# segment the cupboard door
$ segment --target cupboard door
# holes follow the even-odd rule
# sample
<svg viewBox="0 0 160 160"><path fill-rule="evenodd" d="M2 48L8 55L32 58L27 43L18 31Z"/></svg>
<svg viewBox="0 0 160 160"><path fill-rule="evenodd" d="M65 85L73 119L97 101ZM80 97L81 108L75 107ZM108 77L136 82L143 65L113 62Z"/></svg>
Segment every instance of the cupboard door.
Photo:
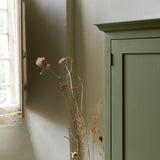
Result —
<svg viewBox="0 0 160 160"><path fill-rule="evenodd" d="M160 124L159 126L160 118L160 39L141 39L119 40L112 40L112 44L113 64L111 68L111 111L112 113L111 118L112 128L111 126L112 143L111 147L112 153L112 160L155 160L160 159Z"/></svg>

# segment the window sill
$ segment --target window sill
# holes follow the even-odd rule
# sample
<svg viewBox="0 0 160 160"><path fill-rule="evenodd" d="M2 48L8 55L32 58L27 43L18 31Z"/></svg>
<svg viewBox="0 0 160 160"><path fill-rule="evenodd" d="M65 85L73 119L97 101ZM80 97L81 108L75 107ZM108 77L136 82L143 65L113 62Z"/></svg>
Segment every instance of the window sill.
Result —
<svg viewBox="0 0 160 160"><path fill-rule="evenodd" d="M21 111L17 111L17 109L15 109L11 107L12 108L0 108L0 125L9 124L10 124L21 121L22 119L22 112Z"/></svg>

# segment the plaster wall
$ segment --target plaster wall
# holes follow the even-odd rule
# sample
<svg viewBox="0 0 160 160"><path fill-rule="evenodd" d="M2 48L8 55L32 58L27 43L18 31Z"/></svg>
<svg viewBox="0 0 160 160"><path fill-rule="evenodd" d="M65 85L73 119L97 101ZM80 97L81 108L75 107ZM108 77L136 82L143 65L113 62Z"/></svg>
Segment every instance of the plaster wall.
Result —
<svg viewBox="0 0 160 160"><path fill-rule="evenodd" d="M40 75L41 69L36 66L35 63L37 57L46 57L47 61L51 64L53 70L63 76L64 66L58 65L58 60L66 55L66 0L26 0L26 16L27 54L27 75L28 79L27 94L27 105L25 109L25 116L26 122L30 135L32 142L35 155L37 160L48 160L69 159L69 143L63 137L68 135L69 119L69 112L66 106L65 96L60 90L59 83L61 82L49 72L45 72L44 74Z"/></svg>
<svg viewBox="0 0 160 160"><path fill-rule="evenodd" d="M38 56L45 56L53 66L56 71L63 72L63 68L57 65L57 62L60 57L64 57L66 52L66 34L68 34L69 39L73 42L68 44L68 48L75 60L76 68L80 74L84 83L84 103L83 112L89 126L92 109L95 106L100 96L104 99L104 33L98 30L94 24L118 21L124 21L140 19L160 18L160 0L110 0L68 0L67 4L71 5L67 10L69 17L67 17L69 30L66 31L66 0L27 0L26 12L27 22L27 36L28 68L28 96L26 112L26 120L37 160L69 159L69 145L64 141L63 136L68 134L69 120L68 115L68 111L65 107L64 101L57 85L60 82L48 73L44 75L39 75L40 70L35 67L35 61ZM104 136L104 117L103 113L104 108L102 106L99 124L99 130L98 135ZM99 157L100 146L97 144L97 149L96 156Z"/></svg>
<svg viewBox="0 0 160 160"><path fill-rule="evenodd" d="M0 149L0 160L23 160L35 160L35 156L34 155L32 146L28 132L27 128L26 127L23 122L21 124L21 122L9 126L7 125L1 125L0 128Z"/></svg>

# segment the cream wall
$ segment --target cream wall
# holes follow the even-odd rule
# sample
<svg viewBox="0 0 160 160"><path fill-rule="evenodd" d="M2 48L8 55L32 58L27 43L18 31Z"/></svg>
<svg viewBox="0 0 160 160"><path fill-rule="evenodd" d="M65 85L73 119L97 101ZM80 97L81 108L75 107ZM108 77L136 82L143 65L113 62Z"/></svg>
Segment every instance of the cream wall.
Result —
<svg viewBox="0 0 160 160"><path fill-rule="evenodd" d="M40 74L41 70L35 64L37 57L43 56L47 58L48 62L52 65L52 69L56 72L60 72L61 76L63 73L63 67L58 65L58 60L66 55L66 0L26 0L26 13L27 47L27 68L28 72L27 74L28 78L27 95L27 105L25 109L26 113L25 115L27 125L30 135L32 142L35 155L37 160L57 160L62 159L69 160L69 144L65 141L64 136L68 134L69 121L68 110L65 101L65 97L61 91L60 93L59 82L54 76L47 72L41 75Z"/></svg>
<svg viewBox="0 0 160 160"><path fill-rule="evenodd" d="M57 85L59 82L47 72L45 75L39 75L40 70L34 65L35 61L38 56L45 56L53 66L55 68L62 73L63 69L56 65L59 58L65 56L66 52L73 55L75 60L76 68L79 72L83 80L85 89L84 100L84 106L83 108L86 121L89 126L92 109L96 104L100 96L104 99L104 33L98 30L94 24L112 22L117 21L121 21L152 18L160 18L160 0L67 0L68 7L65 0L26 0L27 6L26 10L27 22L27 41L28 63L28 98L26 112L26 118L33 146L37 160L69 159L69 145L64 141L63 136L68 134L69 121L68 110L67 110L62 96ZM103 112L104 108L102 107L99 124L99 131L98 135L104 135L104 119ZM98 153L100 149L97 144L96 152L96 156L99 157ZM68 23L66 31L66 17ZM66 42L66 34L68 37L68 42ZM66 15L66 7L68 8Z"/></svg>
<svg viewBox="0 0 160 160"><path fill-rule="evenodd" d="M23 122L18 122L18 123L7 125L1 125L0 128L0 149L0 160L36 160L34 155L33 150L28 132L27 128L26 127Z"/></svg>

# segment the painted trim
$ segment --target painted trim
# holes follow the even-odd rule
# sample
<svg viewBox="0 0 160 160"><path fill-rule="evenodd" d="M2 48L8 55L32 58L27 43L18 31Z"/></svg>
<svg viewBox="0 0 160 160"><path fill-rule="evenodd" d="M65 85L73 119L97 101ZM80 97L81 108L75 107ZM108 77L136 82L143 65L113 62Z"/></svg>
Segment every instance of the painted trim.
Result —
<svg viewBox="0 0 160 160"><path fill-rule="evenodd" d="M152 29L160 29L160 19L150 19L148 20L142 20L130 21L118 22L112 23L96 24L96 25L101 31L106 32L110 32L125 31L137 30Z"/></svg>

